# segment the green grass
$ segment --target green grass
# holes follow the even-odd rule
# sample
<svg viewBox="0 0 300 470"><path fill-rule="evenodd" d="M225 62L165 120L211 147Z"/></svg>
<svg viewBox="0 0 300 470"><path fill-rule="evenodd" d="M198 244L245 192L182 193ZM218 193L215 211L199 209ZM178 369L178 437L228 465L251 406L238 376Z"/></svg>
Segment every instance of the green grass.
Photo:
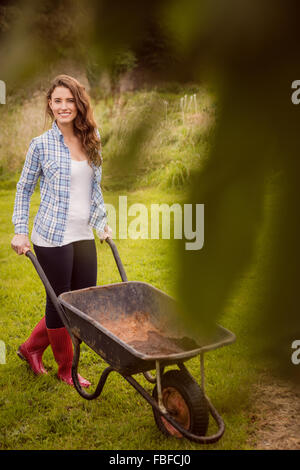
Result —
<svg viewBox="0 0 300 470"><path fill-rule="evenodd" d="M248 438L252 428L251 419L250 384L255 383L261 364L250 362L247 340L247 319L241 314L251 295L248 286L251 275L242 278L240 285L219 322L237 335L237 343L206 354L206 392L224 419L226 426L225 434L218 443L208 446L201 446L184 439L168 438L162 435L156 427L150 406L117 372L110 375L100 398L89 402L80 397L74 389L58 381L56 377L57 368L50 347L44 354L44 363L49 372L48 376L36 377L16 355L17 347L25 340L36 323L44 313L44 289L30 261L23 256L17 256L9 247L13 232L11 220L15 190L0 190L0 209L1 231L0 244L1 277L0 294L1 298L0 339L5 342L7 351L6 364L0 364L0 449L97 449L101 450L124 449L186 450L195 449L249 449ZM176 244L167 240L115 240L129 280L140 280L150 283L168 294L176 296L176 280L179 267L176 261ZM152 202L183 203L184 192L149 188L140 191L122 193L128 195L128 204L138 202L148 205ZM106 284L119 281L119 275L108 245L98 243L98 284ZM86 345L81 345L80 374L92 381L93 387L107 364ZM194 358L186 364L196 380L200 383L199 358ZM117 204L117 194L105 192L105 202ZM35 214L39 202L38 193L32 196L31 214ZM140 374L137 379L151 393L152 386ZM209 433L214 433L217 427L210 418ZM33 219L31 215L30 227Z"/></svg>

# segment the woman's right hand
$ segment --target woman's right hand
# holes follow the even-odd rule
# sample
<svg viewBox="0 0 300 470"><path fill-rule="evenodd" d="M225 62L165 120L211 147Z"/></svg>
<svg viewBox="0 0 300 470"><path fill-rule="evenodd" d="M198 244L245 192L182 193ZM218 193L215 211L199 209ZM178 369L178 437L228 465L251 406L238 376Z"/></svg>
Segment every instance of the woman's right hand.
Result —
<svg viewBox="0 0 300 470"><path fill-rule="evenodd" d="M98 235L101 243L108 238L112 239L112 229L106 224L104 228L103 232L97 232Z"/></svg>
<svg viewBox="0 0 300 470"><path fill-rule="evenodd" d="M13 238L11 242L11 246L14 251L19 255L25 254L27 251L31 249L31 247L29 239L27 235L20 234L16 234Z"/></svg>

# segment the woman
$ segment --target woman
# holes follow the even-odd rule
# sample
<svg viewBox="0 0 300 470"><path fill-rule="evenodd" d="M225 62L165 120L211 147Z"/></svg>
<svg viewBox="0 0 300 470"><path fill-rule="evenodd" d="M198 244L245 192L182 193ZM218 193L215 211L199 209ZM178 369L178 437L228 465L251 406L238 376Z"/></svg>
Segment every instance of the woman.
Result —
<svg viewBox="0 0 300 470"><path fill-rule="evenodd" d="M30 198L40 177L41 202L35 218L31 238L36 256L51 284L57 296L63 292L97 285L97 261L93 227L102 241L111 235L111 230L106 222L106 213L100 186L101 176L101 165L100 138L93 115L88 96L83 86L75 79L66 75L59 75L54 80L47 94L47 104L46 113L50 115L53 122L51 129L31 141L20 179L17 186L13 218L15 233L11 243L12 248L20 255L30 249L30 242L28 236L28 222ZM72 340L47 294L45 315L36 326L31 335L18 349L18 354L21 359L26 360L35 374L47 373L43 365L42 354L50 343L58 367L58 377L69 385L73 385L71 370L73 355ZM81 386L88 387L90 383L78 375Z"/></svg>

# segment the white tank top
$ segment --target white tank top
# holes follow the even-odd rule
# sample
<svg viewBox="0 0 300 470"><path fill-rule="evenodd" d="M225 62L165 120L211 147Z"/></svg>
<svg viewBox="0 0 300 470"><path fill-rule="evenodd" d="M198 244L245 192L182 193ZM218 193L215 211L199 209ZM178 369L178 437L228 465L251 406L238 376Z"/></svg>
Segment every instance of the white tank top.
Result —
<svg viewBox="0 0 300 470"><path fill-rule="evenodd" d="M87 160L81 161L71 160L71 172L70 195L69 209L64 238L62 246L80 240L94 239L92 227L88 225L89 215L90 217L92 184L93 176L93 170L89 165ZM56 246L47 242L37 233L33 227L31 238L32 243L38 246L47 247L53 247Z"/></svg>

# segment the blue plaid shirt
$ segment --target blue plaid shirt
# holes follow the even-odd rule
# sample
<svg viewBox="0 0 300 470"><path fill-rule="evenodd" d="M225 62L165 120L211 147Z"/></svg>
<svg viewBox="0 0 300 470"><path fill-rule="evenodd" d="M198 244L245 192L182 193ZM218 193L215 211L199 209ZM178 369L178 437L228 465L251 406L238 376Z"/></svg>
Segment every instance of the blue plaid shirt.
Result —
<svg viewBox="0 0 300 470"><path fill-rule="evenodd" d="M15 233L28 235L28 224L30 200L38 180L40 177L40 190L41 200L39 208L34 220L34 227L37 233L46 241L56 246L62 245L66 226L70 195L71 161L69 149L64 143L63 136L55 120L51 129L39 136L32 139L29 148L19 182L18 181L12 222L15 226ZM100 185L102 169L92 164L94 172L89 225L101 233L106 225L106 212Z"/></svg>

